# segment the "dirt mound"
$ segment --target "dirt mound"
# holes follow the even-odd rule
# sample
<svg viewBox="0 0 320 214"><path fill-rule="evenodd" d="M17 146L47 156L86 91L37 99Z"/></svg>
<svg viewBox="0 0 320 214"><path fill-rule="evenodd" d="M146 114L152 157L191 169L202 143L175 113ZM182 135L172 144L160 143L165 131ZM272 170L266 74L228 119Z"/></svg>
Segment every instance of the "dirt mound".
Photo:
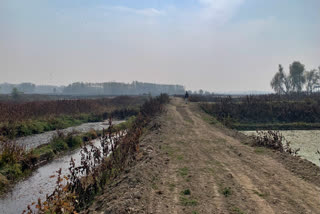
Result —
<svg viewBox="0 0 320 214"><path fill-rule="evenodd" d="M255 148L248 145L248 138L235 132L207 123L204 116L194 104L185 104L179 99L173 99L167 109L166 113L157 118L150 127L154 127L146 132L141 142L141 149L138 155L138 160L111 184L107 186L103 194L97 198L87 213L188 213L192 214L203 213L301 213L320 213L320 202L319 198L320 188L320 182L319 168L307 161L263 148Z"/></svg>

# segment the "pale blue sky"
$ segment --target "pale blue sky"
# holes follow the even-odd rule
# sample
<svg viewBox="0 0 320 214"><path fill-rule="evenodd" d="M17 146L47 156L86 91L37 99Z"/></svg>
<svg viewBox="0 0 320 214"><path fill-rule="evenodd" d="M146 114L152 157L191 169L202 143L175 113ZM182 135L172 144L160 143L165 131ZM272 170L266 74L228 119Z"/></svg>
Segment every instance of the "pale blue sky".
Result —
<svg viewBox="0 0 320 214"><path fill-rule="evenodd" d="M286 70L292 61L299 60L309 69L320 66L320 0L155 0L110 0L106 1L82 0L0 0L0 82L29 82L51 84L66 84L76 81L94 82L111 81L119 81L130 82L134 80L152 82L182 84L192 90L201 88L212 91L243 90L270 90L269 82L275 72L279 63L283 64Z"/></svg>

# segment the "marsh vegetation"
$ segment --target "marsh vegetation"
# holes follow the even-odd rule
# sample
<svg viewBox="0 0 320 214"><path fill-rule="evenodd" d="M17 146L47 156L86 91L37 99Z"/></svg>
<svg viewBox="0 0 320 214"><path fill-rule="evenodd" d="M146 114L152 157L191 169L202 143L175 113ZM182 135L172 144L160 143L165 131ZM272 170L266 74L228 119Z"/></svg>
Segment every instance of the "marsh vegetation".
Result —
<svg viewBox="0 0 320 214"><path fill-rule="evenodd" d="M223 124L230 128L233 128L239 130L254 130L259 129L263 130L270 129L274 130L309 129L316 129L320 128L320 93L315 93L310 95L302 94L278 95L256 95L237 97L215 97L214 102L205 102L200 104L202 109L207 113L213 116Z"/></svg>
<svg viewBox="0 0 320 214"><path fill-rule="evenodd" d="M48 169L57 171L58 175L54 175L57 179L54 183L54 189L43 187L47 193L51 189L52 193L45 198L39 196L38 202L32 204L28 207L24 207L27 213L43 213L52 212L61 213L63 210L72 213L80 210L86 207L101 190L101 189L107 182L111 182L113 177L118 175L131 160L135 158L135 152L139 150L139 138L143 132L143 128L151 121L152 117L162 110L163 106L169 99L167 95L162 95L156 98L151 98L141 106L136 117L131 117L127 122L117 125L113 125L110 118L107 130L97 131L92 130L86 133L68 133L58 132L49 143L28 151L12 141L3 141L1 153L1 179L3 179L2 186L6 186L7 183L14 181L32 171L40 159L50 160L60 156L71 150L81 147L78 153L81 156L78 161L72 158L70 163L65 164L69 172L67 176L60 168L52 169L49 164ZM29 178L35 182L43 177L36 173ZM9 207L5 212L17 213L13 205L11 211ZM91 140L98 138L100 139L95 143L91 143ZM29 189L29 194L35 195L36 192L31 193ZM54 161L52 166L57 166ZM48 170L43 171L48 174ZM38 170L39 173L44 170Z"/></svg>
<svg viewBox="0 0 320 214"><path fill-rule="evenodd" d="M77 125L88 122L95 122L102 121L110 117L122 119L126 117L137 115L139 107L146 99L146 97L135 97L121 96L113 98L89 99L65 100L22 102L4 102L0 103L0 138L5 139L11 139L24 136L46 132L47 131L61 129Z"/></svg>

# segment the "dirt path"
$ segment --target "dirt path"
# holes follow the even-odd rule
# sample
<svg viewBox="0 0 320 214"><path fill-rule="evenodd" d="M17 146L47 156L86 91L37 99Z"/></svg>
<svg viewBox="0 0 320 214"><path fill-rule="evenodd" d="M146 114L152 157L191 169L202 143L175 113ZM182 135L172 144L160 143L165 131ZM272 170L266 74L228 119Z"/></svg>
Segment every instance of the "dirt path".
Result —
<svg viewBox="0 0 320 214"><path fill-rule="evenodd" d="M94 205L89 209L88 213L143 213L188 213L192 214L209 213L250 213L254 214L291 213L320 213L320 188L314 184L302 179L278 161L266 154L261 150L245 145L235 138L228 136L224 131L205 122L194 104L184 104L182 100L174 98L168 106L167 112L160 117L158 121L162 129L147 134L142 143L141 159L134 168L128 170L127 174L121 177L117 185L110 185L104 195L100 196Z"/></svg>

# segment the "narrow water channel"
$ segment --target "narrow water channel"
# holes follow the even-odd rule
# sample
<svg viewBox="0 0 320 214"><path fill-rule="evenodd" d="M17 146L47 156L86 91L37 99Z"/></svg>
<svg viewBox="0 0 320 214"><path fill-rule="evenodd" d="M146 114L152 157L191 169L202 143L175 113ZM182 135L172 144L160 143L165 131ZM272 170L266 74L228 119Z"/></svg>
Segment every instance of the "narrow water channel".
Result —
<svg viewBox="0 0 320 214"><path fill-rule="evenodd" d="M30 149L38 147L40 145L49 143L52 138L56 133L56 131L49 131L49 132L23 137L16 139L15 142L26 147L26 149ZM66 134L74 131L79 132L87 132L93 129L96 130L100 130L108 128L108 121L102 121L104 122L85 123L81 125L67 128L65 129L59 130ZM113 125L116 125L123 122L125 121L113 121Z"/></svg>
<svg viewBox="0 0 320 214"><path fill-rule="evenodd" d="M81 160L80 149L78 149L62 157L58 158L34 171L31 176L24 180L16 184L12 190L2 198L0 198L0 214L20 214L23 210L27 209L27 205L33 202L37 202L39 197L43 201L46 197L47 194L51 194L54 190L56 182L57 177L50 178L51 175L57 175L56 170L62 169L62 175L66 175L69 174L69 170L71 157L76 160L76 165L79 165ZM100 146L100 140L98 139L93 141L94 145L98 147Z"/></svg>
<svg viewBox="0 0 320 214"><path fill-rule="evenodd" d="M47 194L51 194L54 190L56 183L56 177L50 179L50 176L55 175L57 170L62 169L62 175L66 175L70 173L69 172L70 162L71 158L75 159L76 165L80 165L81 157L80 152L81 148L80 148L58 158L39 168L33 172L31 176L22 181L18 182L12 189L12 190L5 195L0 198L0 214L19 214L23 212L23 210L27 209L27 205L29 205L33 202L37 202L39 197L43 201L46 197ZM75 130L79 131L84 132L88 131L93 128L97 130L98 129L108 128L107 122L104 123L95 123L94 126L91 124L86 124L76 127L69 128L63 131L65 132ZM37 135L28 137L26 138L46 138L43 135L50 138L52 137L46 133ZM97 139L92 142L96 147L101 148L99 139ZM118 124L124 121L116 121L112 124Z"/></svg>

